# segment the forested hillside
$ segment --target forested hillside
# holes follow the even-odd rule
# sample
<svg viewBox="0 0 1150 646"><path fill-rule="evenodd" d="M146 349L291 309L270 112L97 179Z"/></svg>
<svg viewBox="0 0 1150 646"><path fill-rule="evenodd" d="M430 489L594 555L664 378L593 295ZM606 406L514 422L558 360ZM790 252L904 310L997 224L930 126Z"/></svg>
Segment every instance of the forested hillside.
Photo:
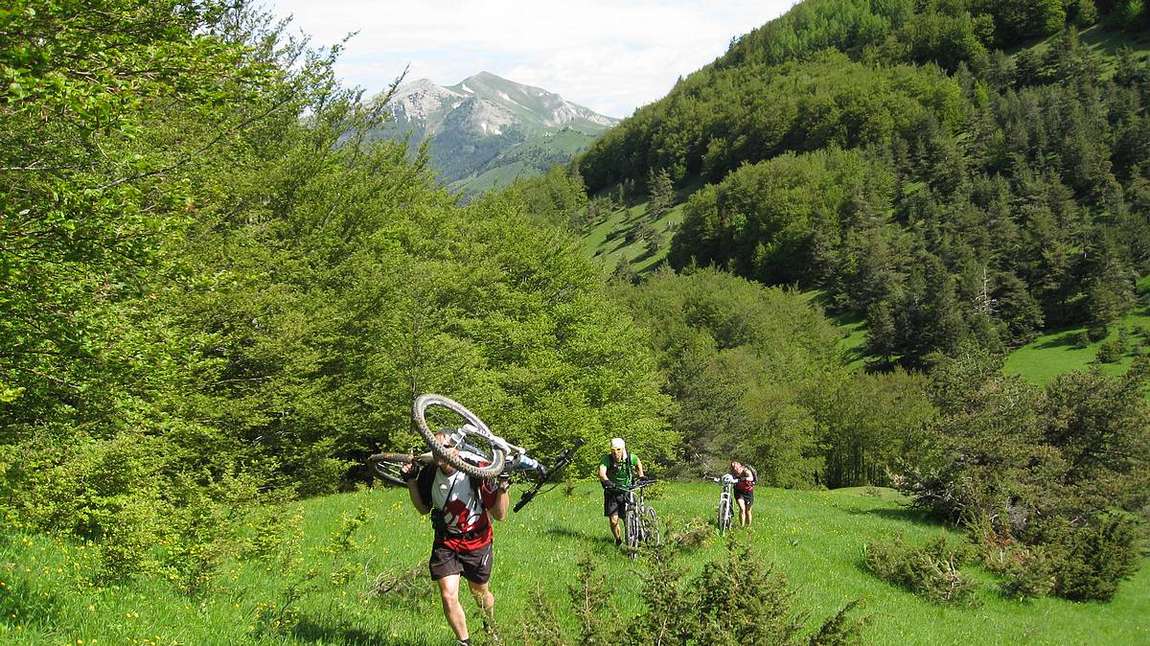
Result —
<svg viewBox="0 0 1150 646"><path fill-rule="evenodd" d="M871 363L923 367L933 352L954 354L965 339L999 349L1024 343L1043 330L1087 323L1096 339L1134 304L1134 280L1150 269L1150 150L1149 13L1140 2L1022 1L887 2L807 0L773 22L742 37L716 62L682 80L666 98L643 108L607 134L579 161L579 169L591 194L622 186L641 196L649 179L664 171L680 187L699 177L712 184L691 196L668 256L673 268L714 265L769 284L795 284L824 291L832 308L866 316Z"/></svg>
<svg viewBox="0 0 1150 646"><path fill-rule="evenodd" d="M332 78L333 52L315 51L285 35L284 27L242 4L161 2L49 3L30 0L0 11L0 66L6 80L0 105L0 210L0 335L0 506L7 527L71 533L104 546L106 576L120 577L151 558L184 559L192 541L209 544L241 503L270 496L323 494L363 480L362 459L374 449L407 449L415 444L409 414L413 393L442 390L462 399L511 439L544 452L578 435L599 442L622 432L643 445L653 461L672 453L674 437L665 423L669 402L642 334L604 294L591 263L567 251L574 241L531 220L522 201L498 197L460 209L421 161L408 162L402 144L362 142L381 114ZM162 542L176 546L164 556L141 548Z"/></svg>

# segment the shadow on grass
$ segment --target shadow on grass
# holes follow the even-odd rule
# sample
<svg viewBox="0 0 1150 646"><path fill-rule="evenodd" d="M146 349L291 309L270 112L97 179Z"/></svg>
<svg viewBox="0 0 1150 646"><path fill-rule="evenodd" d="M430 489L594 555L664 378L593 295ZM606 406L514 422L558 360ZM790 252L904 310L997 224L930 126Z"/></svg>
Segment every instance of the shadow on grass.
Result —
<svg viewBox="0 0 1150 646"><path fill-rule="evenodd" d="M1072 348L1076 347L1078 332L1067 332L1041 343L1035 347L1045 349L1061 347L1065 347Z"/></svg>
<svg viewBox="0 0 1150 646"><path fill-rule="evenodd" d="M905 506L897 508L855 509L844 509L848 514L857 515L867 515L876 516L891 520L910 523L923 526L944 527L944 523L931 516L928 511Z"/></svg>
<svg viewBox="0 0 1150 646"><path fill-rule="evenodd" d="M326 644L361 645L365 646L381 644L387 644L391 646L425 646L426 642L409 638L402 638L352 626L329 623L321 619L305 616L296 625L292 631L292 635L301 641Z"/></svg>
<svg viewBox="0 0 1150 646"><path fill-rule="evenodd" d="M567 538L577 540L581 542L589 542L595 544L615 547L613 538L605 526L604 533L591 533L579 531L563 527L552 527L547 529L545 533L551 536L562 538Z"/></svg>

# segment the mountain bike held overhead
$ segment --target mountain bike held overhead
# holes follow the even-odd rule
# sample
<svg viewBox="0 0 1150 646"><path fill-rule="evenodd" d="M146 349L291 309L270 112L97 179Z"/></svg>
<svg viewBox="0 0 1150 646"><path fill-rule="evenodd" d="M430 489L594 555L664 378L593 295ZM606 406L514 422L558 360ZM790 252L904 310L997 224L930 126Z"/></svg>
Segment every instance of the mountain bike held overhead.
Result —
<svg viewBox="0 0 1150 646"><path fill-rule="evenodd" d="M388 481L406 485L411 505L422 515L430 512L434 534L428 566L431 579L438 585L444 616L461 645L470 645L470 635L465 614L458 598L460 579L466 579L482 615L484 625L495 642L494 597L490 588L494 558L492 520L503 521L508 514L510 477L513 472L526 472L535 478L537 485L516 504L517 511L529 501L571 461L578 442L555 461L550 470L528 456L525 450L493 434L477 416L457 402L442 396L429 394L418 397L413 406L413 419L431 451L421 454L379 453L369 459L377 475ZM443 408L461 418L462 425L434 430L428 425L427 410L433 407Z"/></svg>

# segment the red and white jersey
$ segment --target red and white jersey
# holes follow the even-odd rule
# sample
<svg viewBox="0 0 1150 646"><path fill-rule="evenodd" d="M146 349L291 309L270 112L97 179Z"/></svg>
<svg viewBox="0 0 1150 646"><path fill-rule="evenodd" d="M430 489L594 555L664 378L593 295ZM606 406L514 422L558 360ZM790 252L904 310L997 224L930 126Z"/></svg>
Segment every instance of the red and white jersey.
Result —
<svg viewBox="0 0 1150 646"><path fill-rule="evenodd" d="M437 469L432 485L432 507L442 509L448 533L443 543L448 548L458 552L467 552L479 549L491 542L493 533L490 518L487 510L494 502L495 492L486 486L474 487L469 476L458 471L449 476Z"/></svg>
<svg viewBox="0 0 1150 646"><path fill-rule="evenodd" d="M746 467L742 474L736 475L738 479L735 485L735 490L745 493L753 493L755 482L755 478L752 471Z"/></svg>

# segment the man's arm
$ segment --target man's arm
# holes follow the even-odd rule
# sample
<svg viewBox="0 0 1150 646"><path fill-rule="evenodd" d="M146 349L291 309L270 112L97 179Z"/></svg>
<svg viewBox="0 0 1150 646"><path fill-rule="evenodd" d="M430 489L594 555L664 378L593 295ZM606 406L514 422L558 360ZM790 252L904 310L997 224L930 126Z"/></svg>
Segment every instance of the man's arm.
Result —
<svg viewBox="0 0 1150 646"><path fill-rule="evenodd" d="M607 475L607 468L605 465L601 464L598 472L599 478L604 484L609 482Z"/></svg>
<svg viewBox="0 0 1150 646"><path fill-rule="evenodd" d="M645 472L641 460L638 456L635 456L636 466L638 477L641 478L645 477Z"/></svg>
<svg viewBox="0 0 1150 646"><path fill-rule="evenodd" d="M510 497L503 483L496 481L488 481L482 486L488 489L489 493L487 497L486 506L492 517L499 521L505 520L508 510Z"/></svg>
<svg viewBox="0 0 1150 646"><path fill-rule="evenodd" d="M414 464L409 464L404 469L404 473L413 476L406 480L406 484L408 489L410 501L415 508L421 515L429 514L430 508L423 500L419 491L418 478L419 471ZM409 478L409 475L404 476Z"/></svg>

